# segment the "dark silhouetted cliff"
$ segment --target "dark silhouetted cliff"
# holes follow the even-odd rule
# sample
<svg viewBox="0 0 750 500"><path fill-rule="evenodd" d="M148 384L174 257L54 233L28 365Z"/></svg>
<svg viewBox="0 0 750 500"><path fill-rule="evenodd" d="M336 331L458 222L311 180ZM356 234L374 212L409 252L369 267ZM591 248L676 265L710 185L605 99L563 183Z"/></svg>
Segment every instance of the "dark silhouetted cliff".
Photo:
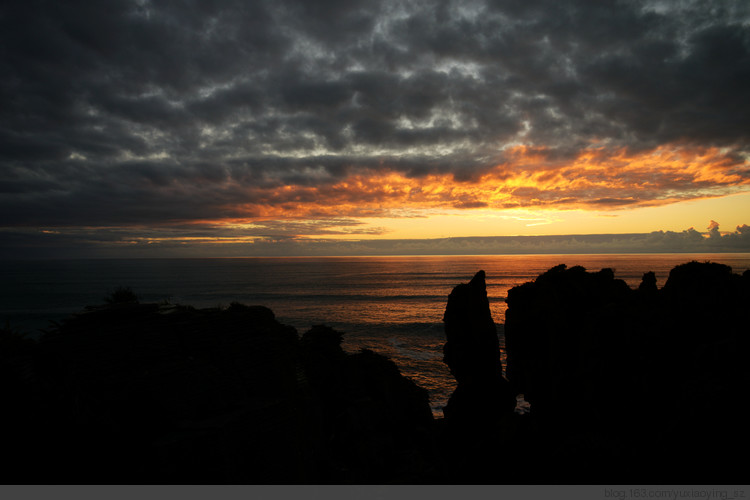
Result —
<svg viewBox="0 0 750 500"><path fill-rule="evenodd" d="M530 401L537 438L530 442L539 458L533 467L551 482L736 483L744 466L735 454L750 445L750 434L746 423L747 389L749 380L747 311L750 304L750 274L734 275L728 265L691 262L673 268L663 289L657 290L653 273L645 273L641 286L632 291L608 269L591 273L579 267L556 266L533 281L509 290L505 329L509 380Z"/></svg>
<svg viewBox="0 0 750 500"><path fill-rule="evenodd" d="M340 349L341 335L325 327L314 327L299 340L295 329L278 323L270 309L233 304L225 310L138 303L134 301L119 301L73 316L36 343L20 343L7 331L1 338L15 344L0 357L4 400L3 428L10 437L4 445L6 456L17 457L5 471L5 483L180 483L351 483L430 482L436 480L430 431L433 422L426 391L401 376L393 362L368 350L351 356Z"/></svg>
<svg viewBox="0 0 750 500"><path fill-rule="evenodd" d="M267 307L233 304L225 309L198 309L165 304L140 304L132 290L118 290L107 303L70 317L34 343L5 328L0 331L0 427L4 432L4 483L67 484L160 484L246 483L250 484L429 483L542 484L572 483L641 484L741 483L747 473L741 456L750 444L746 410L750 375L747 315L750 298L750 271L738 276L722 264L692 262L675 267L660 290L653 273L645 272L641 285L632 290L609 269L593 272L561 265L508 292L506 321L507 381L503 376L496 327L491 316L483 271L451 291L446 308L444 359L458 382L443 419L433 420L426 391L400 375L395 363L369 350L350 355L341 350L342 333L317 325L300 337L294 329L279 323ZM523 393L532 406L529 414L513 413L514 395Z"/></svg>

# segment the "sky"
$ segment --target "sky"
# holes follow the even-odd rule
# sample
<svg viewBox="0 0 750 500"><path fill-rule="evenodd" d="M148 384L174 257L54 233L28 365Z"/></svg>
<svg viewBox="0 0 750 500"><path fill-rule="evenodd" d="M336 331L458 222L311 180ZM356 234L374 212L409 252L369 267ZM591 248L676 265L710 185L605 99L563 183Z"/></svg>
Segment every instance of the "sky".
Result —
<svg viewBox="0 0 750 500"><path fill-rule="evenodd" d="M380 253L502 253L520 249L603 251L750 251L750 5L748 1L437 1L315 0L152 2L146 0L97 2L9 0L0 9L0 257L54 257L305 255ZM578 238L574 235L620 235L606 240Z"/></svg>

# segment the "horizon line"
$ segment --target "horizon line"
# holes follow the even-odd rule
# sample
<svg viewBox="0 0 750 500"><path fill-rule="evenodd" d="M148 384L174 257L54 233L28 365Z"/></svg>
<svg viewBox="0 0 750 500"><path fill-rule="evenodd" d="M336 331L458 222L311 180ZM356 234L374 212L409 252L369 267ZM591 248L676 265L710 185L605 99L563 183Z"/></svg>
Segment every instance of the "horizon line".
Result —
<svg viewBox="0 0 750 500"><path fill-rule="evenodd" d="M81 257L38 257L2 259L7 262L18 261L64 261L87 260L204 260L227 259L317 259L352 258L389 258L448 257L452 258L463 257L507 257L562 256L606 256L621 255L625 256L636 255L750 255L750 251L725 251L719 250L705 251L684 250L686 251L616 252L544 252L530 253L520 252L514 253L446 254L377 254L323 255L258 255L236 256L159 256L113 257L103 256Z"/></svg>

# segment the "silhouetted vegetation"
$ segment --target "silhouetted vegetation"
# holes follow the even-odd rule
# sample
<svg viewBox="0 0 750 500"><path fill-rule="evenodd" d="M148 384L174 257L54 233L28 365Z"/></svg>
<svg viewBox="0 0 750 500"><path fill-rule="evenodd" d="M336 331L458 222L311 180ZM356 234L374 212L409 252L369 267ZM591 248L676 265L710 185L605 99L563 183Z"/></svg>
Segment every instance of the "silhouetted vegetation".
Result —
<svg viewBox="0 0 750 500"><path fill-rule="evenodd" d="M138 303L139 299L137 295L132 291L130 287L121 287L123 286L117 288L104 299L107 304L117 304Z"/></svg>

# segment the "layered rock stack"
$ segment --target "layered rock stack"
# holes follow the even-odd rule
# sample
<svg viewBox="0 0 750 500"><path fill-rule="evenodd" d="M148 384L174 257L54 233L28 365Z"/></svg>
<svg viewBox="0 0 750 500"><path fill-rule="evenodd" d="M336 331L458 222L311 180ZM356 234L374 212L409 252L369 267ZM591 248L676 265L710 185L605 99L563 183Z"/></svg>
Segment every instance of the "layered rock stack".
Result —
<svg viewBox="0 0 750 500"><path fill-rule="evenodd" d="M531 411L536 427L538 465L549 481L618 481L624 469L635 482L678 482L727 483L739 476L742 465L733 456L733 450L750 446L750 432L746 424L747 386L750 380L747 358L750 348L750 332L746 320L750 299L750 273L733 274L730 267L714 263L691 262L673 268L664 287L658 290L654 273L645 273L639 287L632 291L608 269L590 273L580 267L556 266L532 281L509 290L505 329L509 379L531 404Z"/></svg>
<svg viewBox="0 0 750 500"><path fill-rule="evenodd" d="M450 294L443 318L447 340L444 349L444 360L457 382L457 387L444 410L445 416L448 420L464 422L474 425L497 421L498 414L512 412L515 406L515 398L508 383L504 378L496 327L491 315L487 295L484 271L479 271L468 284L458 284Z"/></svg>
<svg viewBox="0 0 750 500"><path fill-rule="evenodd" d="M633 292L623 280L617 279L609 267L596 272L587 272L583 267L559 265L542 274L533 281L513 288L508 292L505 330L508 370L508 377L517 392L524 394L536 414L562 423L569 419L571 423L581 422L577 413L581 401L630 390L630 376L638 376L632 370L632 360L627 353L631 351L634 331L629 325L637 313L632 310L630 302ZM594 411L606 411L601 404ZM603 383L609 384L609 389L599 386Z"/></svg>

